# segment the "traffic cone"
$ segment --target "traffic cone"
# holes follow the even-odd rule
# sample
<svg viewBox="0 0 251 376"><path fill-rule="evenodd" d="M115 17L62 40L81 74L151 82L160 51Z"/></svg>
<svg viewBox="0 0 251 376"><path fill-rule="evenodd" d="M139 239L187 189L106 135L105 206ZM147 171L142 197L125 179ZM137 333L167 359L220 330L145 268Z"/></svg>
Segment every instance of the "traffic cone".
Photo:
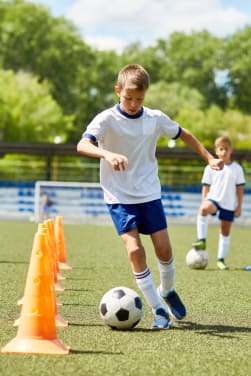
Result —
<svg viewBox="0 0 251 376"><path fill-rule="evenodd" d="M53 300L54 287L50 271L50 261L48 255L48 250L47 235L37 232L35 235L31 258L28 271L23 304L21 314L20 321L16 337L11 340L1 351L4 353L21 353L38 354L65 355L69 353L69 347L65 346L57 337L56 332L55 309L55 304Z"/></svg>
<svg viewBox="0 0 251 376"><path fill-rule="evenodd" d="M53 267L54 283L56 292L57 291L64 291L65 289L66 288L62 287L58 281L59 273L59 268L57 255L55 238L55 234L54 223L52 219L48 219L46 222L47 227L49 232L49 247L51 254L51 256Z"/></svg>
<svg viewBox="0 0 251 376"><path fill-rule="evenodd" d="M53 276L53 268L50 251L49 248L49 232L47 227L46 224L42 224L40 223L38 227L38 231L40 235L41 234L46 235L47 239L46 253L48 257L48 259L50 270L50 272L48 268L48 271L51 275L52 287L53 293L52 293L55 312L56 326L59 327L64 327L68 326L68 321L64 320L58 313L58 309L57 306L61 306L63 305L56 297L55 287L53 281L54 281ZM14 321L14 326L18 326L20 323L21 317L18 318L18 319ZM18 305L22 305L24 300L24 296L18 303L20 304Z"/></svg>
<svg viewBox="0 0 251 376"><path fill-rule="evenodd" d="M62 274L59 269L59 260L57 248L55 234L55 224L53 220L51 219L48 220L49 229L52 240L52 247L54 254L56 266L57 276L58 279L61 280L66 279L66 277L62 275Z"/></svg>
<svg viewBox="0 0 251 376"><path fill-rule="evenodd" d="M50 261L50 269L53 281L55 281L55 286L59 289L57 290L62 291L65 289L57 283L57 275L54 273L57 273L55 267L55 261L53 258L53 256L52 245L50 244L49 231L47 224L43 223L39 223L38 228L38 232L46 233L48 246L47 248ZM20 298L17 303L19 306L23 305L24 297ZM58 306L62 306L63 305L61 301L60 300L56 298L56 301ZM15 319L14 326L15 326L19 325L20 319L20 318L16 320Z"/></svg>
<svg viewBox="0 0 251 376"><path fill-rule="evenodd" d="M68 321L64 320L60 315L58 312L58 305L62 305L62 303L57 300L56 295L54 283L52 283L52 288L53 292L52 297L53 295L53 301L55 313L56 326L59 327L64 327L68 326ZM39 228L38 229L39 233L44 234L46 234L47 238L47 249L50 263L51 269L51 277L52 281L54 281L53 276L53 267L51 258L51 254L49 248L49 232L48 228L46 224L39 224Z"/></svg>
<svg viewBox="0 0 251 376"><path fill-rule="evenodd" d="M55 223L55 237L58 255L59 267L59 269L65 270L69 270L72 269L72 265L71 267L67 262L66 257L66 251L64 235L63 222L63 217L61 216L56 216Z"/></svg>

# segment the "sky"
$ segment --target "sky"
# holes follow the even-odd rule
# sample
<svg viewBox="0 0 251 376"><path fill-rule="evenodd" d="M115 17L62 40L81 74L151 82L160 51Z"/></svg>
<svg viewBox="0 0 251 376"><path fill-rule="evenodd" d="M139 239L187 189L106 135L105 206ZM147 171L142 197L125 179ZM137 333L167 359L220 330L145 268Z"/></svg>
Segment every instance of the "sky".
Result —
<svg viewBox="0 0 251 376"><path fill-rule="evenodd" d="M248 24L251 25L251 0L245 0L136 0L113 0L110 4L109 0L32 0L29 2L45 5L50 11L52 15L57 17L63 16L73 22L83 37L84 41L90 45L101 50L115 49L118 52L122 51L125 46L133 42L139 41L143 47L154 45L159 38L167 39L170 34L176 31L180 31L188 33L192 31L208 30L212 34L221 37L231 34Z"/></svg>

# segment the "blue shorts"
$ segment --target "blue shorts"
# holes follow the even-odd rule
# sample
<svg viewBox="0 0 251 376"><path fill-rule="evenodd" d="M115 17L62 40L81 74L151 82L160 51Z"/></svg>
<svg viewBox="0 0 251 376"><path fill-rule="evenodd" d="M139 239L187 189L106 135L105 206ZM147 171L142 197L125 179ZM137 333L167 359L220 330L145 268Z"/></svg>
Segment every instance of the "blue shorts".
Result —
<svg viewBox="0 0 251 376"><path fill-rule="evenodd" d="M211 202L217 207L217 211L213 214L211 215L216 215L218 212L218 218L221 220L232 222L234 221L234 216L235 212L233 211L221 208L216 201L209 199L207 200Z"/></svg>
<svg viewBox="0 0 251 376"><path fill-rule="evenodd" d="M107 204L110 213L118 234L120 235L128 232L133 229L137 228L140 233L147 235L154 233L163 229L167 228L167 223L161 199L157 199L149 202L137 204Z"/></svg>

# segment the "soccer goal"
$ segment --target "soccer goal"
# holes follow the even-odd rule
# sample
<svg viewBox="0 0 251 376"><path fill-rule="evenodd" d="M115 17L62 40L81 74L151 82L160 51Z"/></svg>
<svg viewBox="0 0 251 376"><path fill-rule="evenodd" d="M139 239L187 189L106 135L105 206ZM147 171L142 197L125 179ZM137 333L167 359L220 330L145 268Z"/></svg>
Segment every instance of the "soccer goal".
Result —
<svg viewBox="0 0 251 376"><path fill-rule="evenodd" d="M109 213L103 199L103 193L99 183L62 182L54 181L37 181L35 185L34 198L34 219L38 222L48 217L52 218L58 215L63 216L65 222L72 223L92 223L103 222L105 223L110 221ZM46 195L48 199L47 203L43 203L43 196Z"/></svg>

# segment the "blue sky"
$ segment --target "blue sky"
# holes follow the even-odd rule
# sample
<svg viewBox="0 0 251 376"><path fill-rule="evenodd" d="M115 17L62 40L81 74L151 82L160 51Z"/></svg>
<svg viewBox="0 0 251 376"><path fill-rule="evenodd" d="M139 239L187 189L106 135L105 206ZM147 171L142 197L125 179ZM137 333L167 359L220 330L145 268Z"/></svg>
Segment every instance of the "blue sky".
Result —
<svg viewBox="0 0 251 376"><path fill-rule="evenodd" d="M107 0L31 0L31 2L46 5L54 16L63 16L69 19L77 26L85 41L89 44L101 49L109 49L113 48L120 52L128 43L139 41L145 46L154 44L158 38L167 38L169 34L175 31L180 31L189 32L193 30L198 31L206 28L209 32L218 36L225 36L232 33L248 24L251 25L251 0L175 0L113 0L112 4Z"/></svg>

